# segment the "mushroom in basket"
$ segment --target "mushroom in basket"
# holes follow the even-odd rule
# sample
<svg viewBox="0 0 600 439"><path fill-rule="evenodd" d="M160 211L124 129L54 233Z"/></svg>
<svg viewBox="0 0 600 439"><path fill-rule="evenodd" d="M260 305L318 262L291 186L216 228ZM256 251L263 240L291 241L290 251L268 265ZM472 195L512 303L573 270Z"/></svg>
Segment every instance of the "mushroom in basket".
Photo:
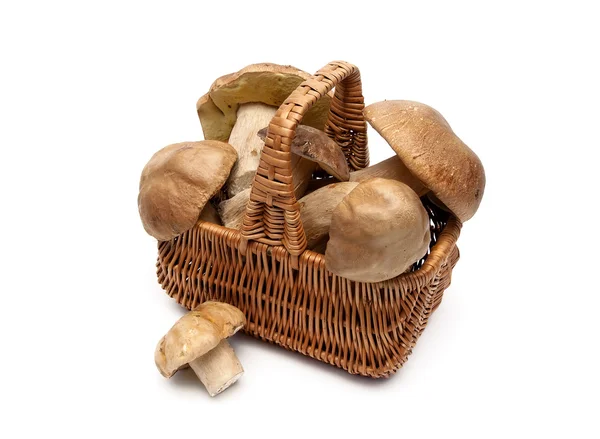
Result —
<svg viewBox="0 0 600 439"><path fill-rule="evenodd" d="M144 168L141 175L138 202L139 213L146 231L160 241L167 241L192 228L200 218L210 222L218 223L218 217L209 201L219 190L223 186L236 159L236 152L229 144L218 141L201 141L180 143L167 146L156 153Z"/></svg>
<svg viewBox="0 0 600 439"><path fill-rule="evenodd" d="M412 101L392 100L375 103L366 107L363 112L367 121L390 145L408 171L430 191L428 195L431 199L449 210L462 222L469 220L476 212L482 199L485 187L485 175L483 166L477 155L457 137L448 123L440 113L427 105Z"/></svg>
<svg viewBox="0 0 600 439"><path fill-rule="evenodd" d="M325 257L325 264L328 270L351 280L365 282L378 282L398 276L426 254L430 241L429 217L418 196L411 188L401 182L389 179L375 178L359 184L344 198L333 211Z"/></svg>

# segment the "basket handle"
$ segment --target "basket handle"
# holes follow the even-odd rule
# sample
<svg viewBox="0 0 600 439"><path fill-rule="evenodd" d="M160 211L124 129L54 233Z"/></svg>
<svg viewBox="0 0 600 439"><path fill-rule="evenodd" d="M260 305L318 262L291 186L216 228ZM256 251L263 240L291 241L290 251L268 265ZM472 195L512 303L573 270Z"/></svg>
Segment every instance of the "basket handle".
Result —
<svg viewBox="0 0 600 439"><path fill-rule="evenodd" d="M241 240L238 248L242 252L246 251L248 241L253 240L266 244L276 246L283 245L292 257L292 267L298 268L298 256L306 250L307 241L301 220L299 207L293 189L290 147L295 136L296 128L304 116L317 101L328 93L335 87L335 94L331 101L325 132L342 147L351 170L361 169L369 165L366 132L366 123L362 112L364 105L360 72L356 66L340 61L330 63L300 85L280 106L270 123L256 174L253 182L249 201L247 205L241 231Z"/></svg>

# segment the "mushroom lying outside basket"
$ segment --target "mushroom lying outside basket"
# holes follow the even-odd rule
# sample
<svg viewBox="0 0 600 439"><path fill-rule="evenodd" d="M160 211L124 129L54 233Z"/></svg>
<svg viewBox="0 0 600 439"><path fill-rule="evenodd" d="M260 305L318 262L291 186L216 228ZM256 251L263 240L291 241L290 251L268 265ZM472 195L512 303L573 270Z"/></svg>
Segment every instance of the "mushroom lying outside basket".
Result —
<svg viewBox="0 0 600 439"><path fill-rule="evenodd" d="M428 254L413 266L412 271L378 283L357 282L337 276L326 269L323 255L306 249L307 242L293 188L290 149L297 127L311 107L335 88L325 130L343 149L351 172L369 166L360 72L356 67L344 62L332 62L302 83L281 105L270 123L245 214L242 229L238 231L200 220L192 229L168 241L159 242L158 279L163 288L184 307L191 309L208 300L226 302L241 309L248 320L243 332L344 369L351 373L374 377L387 377L403 365L450 283L451 271L460 256L456 244L462 224L457 218L422 198L430 218L431 242Z"/></svg>

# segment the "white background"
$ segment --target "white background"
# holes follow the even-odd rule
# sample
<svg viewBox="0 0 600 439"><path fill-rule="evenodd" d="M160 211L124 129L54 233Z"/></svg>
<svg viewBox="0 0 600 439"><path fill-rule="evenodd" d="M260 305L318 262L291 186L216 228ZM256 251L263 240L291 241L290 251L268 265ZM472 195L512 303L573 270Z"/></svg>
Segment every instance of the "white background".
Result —
<svg viewBox="0 0 600 439"><path fill-rule="evenodd" d="M370 1L360 3L344 2L165 2L161 7L149 2L2 2L0 9L1 284L0 307L0 437L263 437L598 437L599 379L598 191L600 35L594 2L388 2ZM136 205L138 177L153 152L173 142L202 139L194 104L215 78L256 62L291 64L312 73L333 59L348 60L361 68L367 104L385 99L415 99L439 109L457 133L481 158L487 173L487 189L479 213L465 225L459 243L462 256L443 301L405 367L389 380L367 380L239 334L232 342L247 372L235 386L211 400L189 369L166 381L152 363L155 344L183 312L160 288L155 277L156 242L143 231ZM370 130L373 164L393 152Z"/></svg>

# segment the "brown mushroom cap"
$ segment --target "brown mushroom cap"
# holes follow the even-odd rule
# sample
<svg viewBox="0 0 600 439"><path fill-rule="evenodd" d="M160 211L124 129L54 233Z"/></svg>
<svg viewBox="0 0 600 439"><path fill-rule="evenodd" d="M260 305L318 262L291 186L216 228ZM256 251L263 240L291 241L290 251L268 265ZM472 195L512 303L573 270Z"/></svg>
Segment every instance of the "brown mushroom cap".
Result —
<svg viewBox="0 0 600 439"><path fill-rule="evenodd" d="M168 240L192 228L196 223L204 207L211 197L223 186L236 159L236 152L229 144L217 141L202 141L198 142L187 142L170 145L155 153L142 171L138 201L139 213L146 231L157 239L163 241Z"/></svg>
<svg viewBox="0 0 600 439"><path fill-rule="evenodd" d="M305 125L299 125L296 129L296 134L291 146L291 153L305 158L320 165L328 173L341 181L348 181L350 177L350 171L344 153L339 145L328 136L324 131ZM264 141L267 134L268 126L258 131L257 135Z"/></svg>
<svg viewBox="0 0 600 439"><path fill-rule="evenodd" d="M434 109L418 102L396 100L380 102L370 105L364 109L365 118L390 145L409 170L427 187L463 222L471 218L479 207L485 189L485 175L483 166L477 155L458 138L442 115Z"/></svg>
<svg viewBox="0 0 600 439"><path fill-rule="evenodd" d="M325 253L325 264L328 270L338 275L355 281L368 282L377 282L396 277L425 255L430 241L429 217L419 198L412 189L403 183L394 180L375 178L361 183L346 196L337 206L333 212L329 233L330 238Z"/></svg>
<svg viewBox="0 0 600 439"><path fill-rule="evenodd" d="M218 302L205 302L192 311L183 316L158 343L155 353L155 363L162 375L169 378L181 368L215 348L221 341L233 335L246 324L245 316L240 310L231 305Z"/></svg>
<svg viewBox="0 0 600 439"><path fill-rule="evenodd" d="M294 91L301 82L312 77L308 73L291 66L285 66L269 63L251 64L237 72L220 77L211 86L209 92L200 98L197 103L197 110L203 130L205 139L227 141L237 118L237 111L240 104L251 102L258 102L277 107ZM323 130L327 117L330 104L330 94L318 101L303 119L303 123Z"/></svg>

